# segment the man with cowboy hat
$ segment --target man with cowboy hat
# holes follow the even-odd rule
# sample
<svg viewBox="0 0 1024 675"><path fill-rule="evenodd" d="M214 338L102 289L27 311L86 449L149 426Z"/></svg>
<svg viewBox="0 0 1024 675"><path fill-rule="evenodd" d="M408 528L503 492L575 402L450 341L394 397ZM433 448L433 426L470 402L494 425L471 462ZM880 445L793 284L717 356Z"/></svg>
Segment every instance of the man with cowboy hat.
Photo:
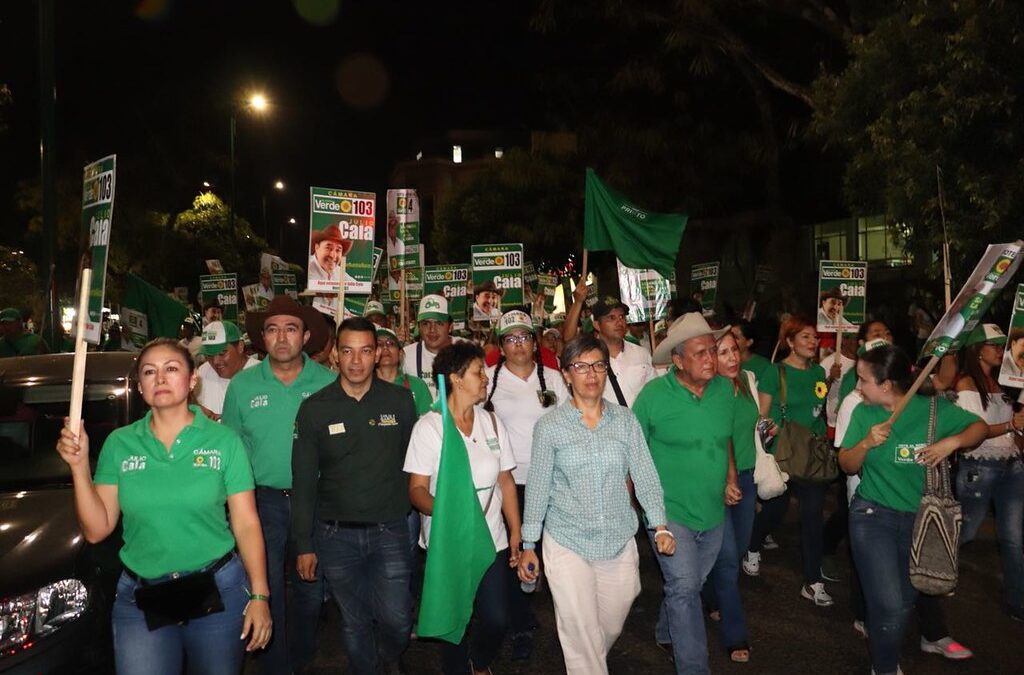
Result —
<svg viewBox="0 0 1024 675"><path fill-rule="evenodd" d="M842 313L844 308L848 301L848 296L843 295L839 287L834 287L820 293L819 300L819 309L817 317L818 330L833 329L842 318Z"/></svg>
<svg viewBox="0 0 1024 675"><path fill-rule="evenodd" d="M314 231L311 237L311 252L308 268L308 285L312 286L314 281L324 281L337 283L341 280L339 263L342 256L347 256L351 250L353 245L352 240L343 238L339 225L332 223L322 230ZM356 281L350 275L346 274L346 281Z"/></svg>
<svg viewBox="0 0 1024 675"><path fill-rule="evenodd" d="M669 530L676 542L675 556L657 556L663 575L665 595L656 635L670 636L676 669L680 673L710 673L700 591L718 556L726 527L725 505L739 502L740 497L731 450L735 400L732 382L718 375L716 340L730 328L713 331L700 313L690 312L675 321L654 354L654 365L675 365L675 369L647 384L632 406L644 434L663 487Z"/></svg>
<svg viewBox="0 0 1024 675"><path fill-rule="evenodd" d="M495 285L494 281L488 280L475 286L473 290L474 296L473 313L472 317L474 321L486 321L495 320L499 318L501 314L501 308L500 304L502 292Z"/></svg>
<svg viewBox="0 0 1024 675"><path fill-rule="evenodd" d="M316 309L301 305L287 295L277 295L264 312L247 312L246 329L255 349L268 355L258 366L243 370L232 378L225 395L222 422L240 434L249 455L256 484L256 498L266 549L271 611L276 630L265 652L257 656L261 673L284 673L313 659L316 629L323 596L322 583L307 583L293 579L290 630L286 631L284 563L288 555L292 477L292 437L297 410L305 399L336 380L336 375L307 356L319 351L329 338L326 324Z"/></svg>
<svg viewBox="0 0 1024 675"><path fill-rule="evenodd" d="M435 356L440 350L453 342L451 334L452 322L447 299L440 295L430 294L425 296L420 300L417 316L420 339L403 347L403 372L413 374L423 380L430 389L432 397L436 400L437 392L432 370Z"/></svg>

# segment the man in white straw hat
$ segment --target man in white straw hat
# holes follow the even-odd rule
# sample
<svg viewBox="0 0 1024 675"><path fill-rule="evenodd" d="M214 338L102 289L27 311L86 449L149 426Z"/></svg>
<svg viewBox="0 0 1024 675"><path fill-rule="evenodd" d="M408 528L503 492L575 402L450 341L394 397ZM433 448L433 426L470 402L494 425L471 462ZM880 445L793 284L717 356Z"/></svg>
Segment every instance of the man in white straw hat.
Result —
<svg viewBox="0 0 1024 675"><path fill-rule="evenodd" d="M742 496L736 484L736 471L731 449L735 400L732 383L717 374L716 340L730 328L713 331L699 312L686 313L671 325L663 342L654 350L654 365L672 364L675 368L644 386L633 407L646 439L663 487L669 531L676 541L675 556L656 556L663 574L665 595L656 632L661 644L670 636L677 673L709 673L706 635L699 593L718 556L727 524L725 505L737 503Z"/></svg>

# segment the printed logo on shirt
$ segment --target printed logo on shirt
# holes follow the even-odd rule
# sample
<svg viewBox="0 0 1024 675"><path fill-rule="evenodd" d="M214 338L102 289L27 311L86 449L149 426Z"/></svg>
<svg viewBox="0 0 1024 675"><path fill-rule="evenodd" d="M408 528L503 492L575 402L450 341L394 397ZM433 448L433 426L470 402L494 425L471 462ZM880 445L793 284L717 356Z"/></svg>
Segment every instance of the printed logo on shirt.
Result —
<svg viewBox="0 0 1024 675"><path fill-rule="evenodd" d="M121 468L121 473L126 473L145 470L146 466L146 456L135 455L131 455L122 461Z"/></svg>
<svg viewBox="0 0 1024 675"><path fill-rule="evenodd" d="M926 444L898 444L895 449L894 462L897 464L916 464L916 452L926 447Z"/></svg>
<svg viewBox="0 0 1024 675"><path fill-rule="evenodd" d="M253 409L265 407L269 406L269 394L261 394L256 396L250 400L250 408Z"/></svg>
<svg viewBox="0 0 1024 675"><path fill-rule="evenodd" d="M303 399L307 398L316 392L308 391L302 391L301 395Z"/></svg>
<svg viewBox="0 0 1024 675"><path fill-rule="evenodd" d="M383 427L388 426L397 426L396 414L382 413L381 412L378 424ZM371 419L371 424L373 422Z"/></svg>
<svg viewBox="0 0 1024 675"><path fill-rule="evenodd" d="M486 439L486 442L490 450L495 453L499 453L501 448L497 437L488 436Z"/></svg>
<svg viewBox="0 0 1024 675"><path fill-rule="evenodd" d="M328 426L329 435L336 435L345 433L345 423L335 423Z"/></svg>
<svg viewBox="0 0 1024 675"><path fill-rule="evenodd" d="M208 468L217 471L221 471L221 452L217 449L212 449L198 448L193 451L194 458L193 461L193 466L197 468Z"/></svg>

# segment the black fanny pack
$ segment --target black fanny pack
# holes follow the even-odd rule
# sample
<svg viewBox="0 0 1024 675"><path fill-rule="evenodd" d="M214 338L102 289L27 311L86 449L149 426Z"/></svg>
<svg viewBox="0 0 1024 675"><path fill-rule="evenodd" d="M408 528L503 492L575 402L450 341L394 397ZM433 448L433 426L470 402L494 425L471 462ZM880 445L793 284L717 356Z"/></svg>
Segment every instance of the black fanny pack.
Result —
<svg viewBox="0 0 1024 675"><path fill-rule="evenodd" d="M223 611L224 607L215 578L215 573L230 561L235 553L230 550L226 555L201 571L153 584L149 584L130 571L125 571L140 584L135 590L135 599L137 607L144 612L147 625L150 631L169 625L182 624L192 620Z"/></svg>

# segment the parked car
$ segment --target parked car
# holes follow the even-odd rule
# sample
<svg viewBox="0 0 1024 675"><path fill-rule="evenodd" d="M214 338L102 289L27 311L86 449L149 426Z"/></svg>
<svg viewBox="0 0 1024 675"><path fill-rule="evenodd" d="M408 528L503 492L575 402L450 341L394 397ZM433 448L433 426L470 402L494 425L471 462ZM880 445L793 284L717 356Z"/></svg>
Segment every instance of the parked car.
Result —
<svg viewBox="0 0 1024 675"><path fill-rule="evenodd" d="M121 546L120 528L103 542L92 546L84 540L77 521L69 469L54 448L69 407L73 354L0 358L0 671L6 675L26 673L112 672L112 643L110 613L121 565L117 554ZM105 438L115 429L138 419L147 409L133 380L134 353L96 353L88 354L83 409L93 468Z"/></svg>

